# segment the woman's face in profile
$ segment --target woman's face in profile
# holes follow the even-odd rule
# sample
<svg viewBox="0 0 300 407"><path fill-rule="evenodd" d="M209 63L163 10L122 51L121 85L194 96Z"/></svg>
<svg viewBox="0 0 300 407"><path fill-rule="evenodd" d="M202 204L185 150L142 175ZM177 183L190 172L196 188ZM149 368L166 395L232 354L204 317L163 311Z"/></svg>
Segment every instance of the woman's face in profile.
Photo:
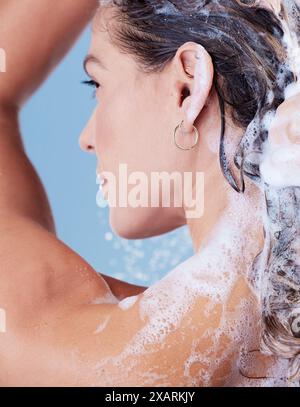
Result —
<svg viewBox="0 0 300 407"><path fill-rule="evenodd" d="M171 175L174 171L181 173L191 170L191 154L180 150L174 145L173 136L175 127L180 123L180 96L176 91L176 82L173 75L169 75L167 66L163 73L147 74L140 72L133 58L129 55L121 52L110 40L109 32L105 28L111 11L108 9L94 17L91 46L86 61L86 71L96 86L97 106L87 126L80 137L81 149L96 153L98 164L98 173L112 173L117 180L116 207L110 205L110 225L116 233L125 238L134 239L158 235L174 229L186 223L183 207L166 207L151 207L151 197L158 197L155 191L151 196L151 173L165 171ZM128 184L128 196L140 198L141 194L134 194L133 187L137 192L137 185L144 185L143 199L148 194L147 207L132 207L130 203L125 207L119 207L119 181L121 186ZM127 177L120 177L120 164L127 165ZM109 179L102 191L106 194L112 183ZM170 197L172 203L173 192L172 183Z"/></svg>

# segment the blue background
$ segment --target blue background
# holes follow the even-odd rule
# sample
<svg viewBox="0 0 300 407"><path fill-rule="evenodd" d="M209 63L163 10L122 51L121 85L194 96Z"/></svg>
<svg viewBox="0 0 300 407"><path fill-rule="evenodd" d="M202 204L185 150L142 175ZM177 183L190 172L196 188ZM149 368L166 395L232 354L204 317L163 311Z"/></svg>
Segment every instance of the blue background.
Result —
<svg viewBox="0 0 300 407"><path fill-rule="evenodd" d="M158 237L141 240L125 240L112 233L108 219L108 208L101 209L96 206L96 193L98 188L95 176L96 158L81 151L78 144L80 133L88 120L95 104L91 89L82 85L81 81L87 79L82 68L82 62L88 50L91 30L87 29L75 46L61 64L23 109L21 116L21 126L25 147L46 188L56 223L58 237L84 258L99 272L140 285L150 285L157 281L181 262L193 254L192 242L186 226Z"/></svg>

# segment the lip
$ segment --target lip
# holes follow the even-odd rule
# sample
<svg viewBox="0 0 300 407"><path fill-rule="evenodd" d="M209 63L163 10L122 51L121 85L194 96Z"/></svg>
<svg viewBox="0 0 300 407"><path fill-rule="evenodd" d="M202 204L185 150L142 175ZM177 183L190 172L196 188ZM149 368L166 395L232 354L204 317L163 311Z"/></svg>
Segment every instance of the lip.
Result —
<svg viewBox="0 0 300 407"><path fill-rule="evenodd" d="M100 174L100 175L97 176L97 184L98 184L102 187L104 187L106 184L108 180L104 176Z"/></svg>
<svg viewBox="0 0 300 407"><path fill-rule="evenodd" d="M99 184L99 188L104 188L107 183L108 180L107 179L98 168L96 172L97 180L97 184Z"/></svg>

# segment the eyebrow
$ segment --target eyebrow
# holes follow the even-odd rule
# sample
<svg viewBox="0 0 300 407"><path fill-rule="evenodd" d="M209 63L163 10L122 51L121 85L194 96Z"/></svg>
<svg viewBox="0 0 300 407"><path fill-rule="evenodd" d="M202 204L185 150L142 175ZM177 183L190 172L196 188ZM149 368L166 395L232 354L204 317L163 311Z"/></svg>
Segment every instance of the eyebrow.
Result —
<svg viewBox="0 0 300 407"><path fill-rule="evenodd" d="M88 54L85 58L83 64L84 71L85 71L88 76L89 76L89 74L87 70L87 65L92 62L96 64L102 68L106 70L108 69L106 67L100 59L95 56L91 54Z"/></svg>

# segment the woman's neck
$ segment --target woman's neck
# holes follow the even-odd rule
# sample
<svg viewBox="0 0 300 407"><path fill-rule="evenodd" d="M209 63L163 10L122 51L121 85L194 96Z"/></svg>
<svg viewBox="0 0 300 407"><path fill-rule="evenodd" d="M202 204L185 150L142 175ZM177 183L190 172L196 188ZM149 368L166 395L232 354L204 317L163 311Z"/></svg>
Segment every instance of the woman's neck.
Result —
<svg viewBox="0 0 300 407"><path fill-rule="evenodd" d="M228 269L232 269L236 262L236 270L239 272L252 263L255 256L262 250L264 242L262 213L265 205L264 197L261 191L249 178L245 176L245 193L238 193L231 187L221 171L219 160L221 121L219 113L219 100L216 92L212 92L209 103L206 108L205 115L196 125L201 136L199 151L192 164L194 173L201 171L204 175L204 188L202 188L204 196L204 209L203 216L199 218L188 218L188 213L185 209L186 220L195 249L204 268L207 262L214 263L215 267L224 268L225 263L228 263ZM225 142L226 158L234 178L238 181L241 173L233 163L239 143L244 134L245 130L235 124L231 118L230 112L226 112L226 127ZM194 183L192 196L198 196L194 191L198 186Z"/></svg>
<svg viewBox="0 0 300 407"><path fill-rule="evenodd" d="M208 262L216 269L223 270L227 269L240 275L242 272L247 273L256 255L262 250L264 241L263 232L262 213L264 204L262 195L259 189L249 180L245 180L246 184L245 194L238 193L231 188L224 178L221 180L216 172L209 176L205 183L204 215L200 218L196 219L189 219L187 222L196 252L203 255L203 261Z"/></svg>

